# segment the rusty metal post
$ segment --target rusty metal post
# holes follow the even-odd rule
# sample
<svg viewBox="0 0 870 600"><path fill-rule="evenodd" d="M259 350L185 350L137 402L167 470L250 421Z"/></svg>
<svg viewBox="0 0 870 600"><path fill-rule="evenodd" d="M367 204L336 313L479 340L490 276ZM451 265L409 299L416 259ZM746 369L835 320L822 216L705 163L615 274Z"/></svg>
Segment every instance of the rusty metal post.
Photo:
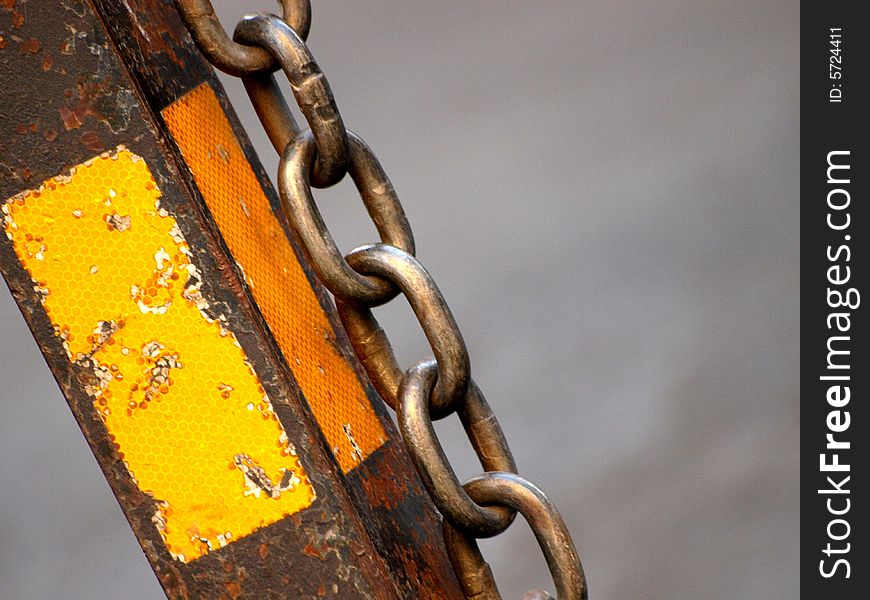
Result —
<svg viewBox="0 0 870 600"><path fill-rule="evenodd" d="M170 0L69 0L59 4L10 0L0 3L0 202L3 232L0 236L0 269L151 565L169 598L461 598L443 543L438 518L400 442L385 409L353 357L326 293L320 288L279 211L278 200L214 74L191 41Z"/></svg>

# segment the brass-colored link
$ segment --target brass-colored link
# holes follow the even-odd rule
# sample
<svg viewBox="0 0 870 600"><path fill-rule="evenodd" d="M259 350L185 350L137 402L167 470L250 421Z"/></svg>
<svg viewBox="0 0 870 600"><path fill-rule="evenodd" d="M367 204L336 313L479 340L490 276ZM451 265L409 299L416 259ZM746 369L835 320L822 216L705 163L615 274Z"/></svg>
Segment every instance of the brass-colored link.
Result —
<svg viewBox="0 0 870 600"><path fill-rule="evenodd" d="M349 144L345 128L327 79L304 42L288 24L273 15L247 15L237 24L234 34L234 40L253 46L258 46L268 51L275 58L288 79L297 102L314 136L317 146L317 153L310 175L311 186L323 188L339 182L346 172L349 159ZM271 109L282 111L287 107L272 102ZM278 119L288 120L286 116L279 116Z"/></svg>
<svg viewBox="0 0 870 600"><path fill-rule="evenodd" d="M490 566L483 557L473 535L467 538L457 529L445 520L442 524L443 537L448 556L455 572L464 596L466 600L502 600L502 596L499 591Z"/></svg>
<svg viewBox="0 0 870 600"><path fill-rule="evenodd" d="M362 365L375 389L384 402L396 412L398 408L398 388L403 378L403 374L396 360L389 339L370 310L362 309L355 305L336 298L336 306L339 317L351 343L355 354Z"/></svg>
<svg viewBox="0 0 870 600"><path fill-rule="evenodd" d="M269 139L279 156L300 130L295 119L275 78L271 73L258 73L250 75L242 75L241 79L254 109Z"/></svg>
<svg viewBox="0 0 870 600"><path fill-rule="evenodd" d="M438 378L429 399L430 410L442 416L455 410L457 402L464 398L470 381L470 364L466 346L454 318L439 289L429 274L412 255L398 248L383 244L375 244L355 249L345 257L350 267L361 274L380 276L396 284L406 297L430 344L438 365ZM402 376L394 355L388 345L372 356L378 361L374 364L368 363L360 356L362 364L377 390L393 394L386 402L397 406L396 398ZM371 340L365 330L374 331L380 327L368 307L337 298L338 313L343 322L349 314L354 325L348 331L360 332L365 340ZM388 382L380 379L389 376Z"/></svg>
<svg viewBox="0 0 870 600"><path fill-rule="evenodd" d="M525 518L533 532L544 555L555 585L557 600L587 600L587 585L580 561L567 527L556 509L543 492L530 482L513 473L490 472L471 479L464 486L467 493L477 504L508 506L520 512ZM447 551L467 598L493 600L501 598L494 586L486 595L481 595L479 583L485 562L473 536L458 529L445 518L443 525L445 544ZM476 586L467 588L464 582L477 582ZM540 597L540 591L533 592Z"/></svg>
<svg viewBox="0 0 870 600"><path fill-rule="evenodd" d="M290 224L301 240L312 261L313 268L328 290L341 299L371 306L381 304L395 297L399 290L388 280L363 275L351 268L342 256L329 232L315 203L309 183L309 174L315 150L315 141L310 131L306 130L297 135L286 148L279 164L278 189ZM349 172L360 194L362 200L384 243L413 255L415 248L413 236L396 192L371 149L357 135L347 131L350 148Z"/></svg>
<svg viewBox="0 0 870 600"><path fill-rule="evenodd" d="M174 0L180 15L200 50L213 65L228 74L236 76L252 73L275 71L279 65L268 52L260 48L241 45L231 41L216 15L210 0ZM307 38L310 26L311 13L309 0L279 0L284 20L303 40Z"/></svg>
<svg viewBox="0 0 870 600"><path fill-rule="evenodd" d="M477 537L491 537L505 530L513 520L516 512L500 506L482 507L468 496L451 467L435 432L428 406L431 393L438 374L438 365L433 361L422 361L407 371L399 390L398 422L407 449L423 482L444 518L458 528ZM485 471L503 471L516 472L516 466L504 435L493 413L480 390L472 379L465 398L457 404L456 408L466 432Z"/></svg>

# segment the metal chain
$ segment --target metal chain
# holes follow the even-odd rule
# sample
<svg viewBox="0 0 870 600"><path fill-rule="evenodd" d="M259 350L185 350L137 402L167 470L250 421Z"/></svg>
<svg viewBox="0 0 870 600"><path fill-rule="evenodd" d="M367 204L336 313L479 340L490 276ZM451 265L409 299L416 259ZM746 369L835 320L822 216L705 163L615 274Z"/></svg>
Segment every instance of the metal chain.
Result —
<svg viewBox="0 0 870 600"><path fill-rule="evenodd" d="M479 551L476 539L495 536L510 526L517 512L523 515L537 539L549 567L559 600L587 599L586 581L574 544L556 508L537 487L520 476L503 433L493 413L471 376L467 348L450 310L433 279L415 257L414 238L396 192L368 144L345 128L327 80L304 42L311 21L309 0L281 0L283 18L265 14L246 16L237 24L232 42L222 28L208 0L174 0L197 46L214 66L231 75L240 76L270 140L281 158L277 182L283 208L319 279L334 296L338 313L360 362L378 393L397 412L402 438L425 487L442 515L445 546L466 598L477 600L501 599L489 567ZM382 242L357 248L342 257L315 204L311 188L330 187L342 179L349 172ZM421 361L403 373L397 362L388 339L370 310L401 293L406 297L431 346L436 359ZM486 473L460 484L435 434L433 422L456 412ZM274 78L276 70L283 70L310 129L301 132ZM537 590L525 594L527 599L553 598L545 592Z"/></svg>

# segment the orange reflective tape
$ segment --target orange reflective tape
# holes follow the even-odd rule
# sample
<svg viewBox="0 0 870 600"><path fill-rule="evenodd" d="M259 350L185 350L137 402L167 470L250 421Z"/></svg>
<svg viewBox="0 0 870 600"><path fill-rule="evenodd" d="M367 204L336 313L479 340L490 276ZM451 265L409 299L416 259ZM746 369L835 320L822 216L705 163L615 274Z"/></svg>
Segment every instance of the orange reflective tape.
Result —
<svg viewBox="0 0 870 600"><path fill-rule="evenodd" d="M230 251L240 267L256 301L343 471L348 472L386 441L386 434L354 371L335 348L335 333L238 142L214 92L207 84L202 84L162 111L163 116Z"/></svg>
<svg viewBox="0 0 870 600"><path fill-rule="evenodd" d="M160 193L145 160L121 148L75 167L69 175L47 180L40 189L19 194L2 204L4 228L70 358L85 374L83 384L131 476L143 492L154 498L157 507L153 519L173 557L186 563L310 505L315 494L285 432L234 334L210 315L208 301L200 292L200 274L174 218L160 206Z"/></svg>

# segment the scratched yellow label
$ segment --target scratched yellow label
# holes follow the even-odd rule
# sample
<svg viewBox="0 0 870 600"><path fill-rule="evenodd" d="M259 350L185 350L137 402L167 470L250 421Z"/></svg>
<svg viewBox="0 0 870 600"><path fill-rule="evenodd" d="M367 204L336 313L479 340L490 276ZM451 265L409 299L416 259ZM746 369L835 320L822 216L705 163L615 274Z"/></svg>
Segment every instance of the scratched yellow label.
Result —
<svg viewBox="0 0 870 600"><path fill-rule="evenodd" d="M334 331L309 281L271 208L256 176L234 135L232 128L213 90L206 84L201 84L161 112L233 257L241 267L252 294L272 332L342 470L350 471L384 443L387 436L353 368L338 348Z"/></svg>
<svg viewBox="0 0 870 600"><path fill-rule="evenodd" d="M144 159L122 148L75 167L70 174L45 181L42 186L9 199L2 204L3 226L70 359L84 375L85 388L137 486L155 500L154 522L173 557L186 563L310 505L315 494L287 436L234 334L226 328L223 317L215 315L201 291L201 276L175 219L161 206L161 194Z"/></svg>

